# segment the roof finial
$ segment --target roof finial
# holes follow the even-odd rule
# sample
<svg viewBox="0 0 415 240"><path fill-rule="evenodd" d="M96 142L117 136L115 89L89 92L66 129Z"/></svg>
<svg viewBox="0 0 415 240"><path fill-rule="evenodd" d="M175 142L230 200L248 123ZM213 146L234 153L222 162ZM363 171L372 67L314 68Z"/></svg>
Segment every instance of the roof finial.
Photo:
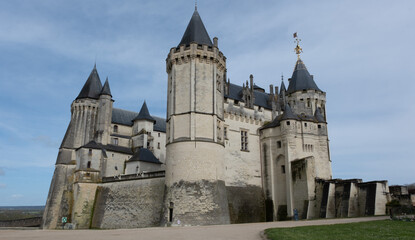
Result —
<svg viewBox="0 0 415 240"><path fill-rule="evenodd" d="M284 77L282 72L281 76L281 80L283 83L283 77Z"/></svg>
<svg viewBox="0 0 415 240"><path fill-rule="evenodd" d="M92 69L96 70L96 60L94 63L94 68Z"/></svg>
<svg viewBox="0 0 415 240"><path fill-rule="evenodd" d="M195 0L195 11L197 11L197 0Z"/></svg>
<svg viewBox="0 0 415 240"><path fill-rule="evenodd" d="M299 42L302 40L298 38L297 33L296 31L293 35L294 39L295 37L295 41L297 44L295 49L294 49L298 57L298 59L300 59L300 55L303 51L301 47L299 46Z"/></svg>

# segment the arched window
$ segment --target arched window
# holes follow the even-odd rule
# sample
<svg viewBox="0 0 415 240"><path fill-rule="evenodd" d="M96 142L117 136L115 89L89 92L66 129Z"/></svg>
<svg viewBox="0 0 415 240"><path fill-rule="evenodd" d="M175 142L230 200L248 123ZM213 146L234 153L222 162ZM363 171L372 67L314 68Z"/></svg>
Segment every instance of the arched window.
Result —
<svg viewBox="0 0 415 240"><path fill-rule="evenodd" d="M114 133L118 133L118 125L114 125L113 130Z"/></svg>

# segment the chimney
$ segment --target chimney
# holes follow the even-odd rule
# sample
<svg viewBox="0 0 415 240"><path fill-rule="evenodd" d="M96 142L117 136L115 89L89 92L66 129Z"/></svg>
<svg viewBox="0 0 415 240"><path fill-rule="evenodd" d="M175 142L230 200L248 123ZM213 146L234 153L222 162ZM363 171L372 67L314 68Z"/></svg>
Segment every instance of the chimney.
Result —
<svg viewBox="0 0 415 240"><path fill-rule="evenodd" d="M253 76L251 73L250 78L250 88L253 89Z"/></svg>

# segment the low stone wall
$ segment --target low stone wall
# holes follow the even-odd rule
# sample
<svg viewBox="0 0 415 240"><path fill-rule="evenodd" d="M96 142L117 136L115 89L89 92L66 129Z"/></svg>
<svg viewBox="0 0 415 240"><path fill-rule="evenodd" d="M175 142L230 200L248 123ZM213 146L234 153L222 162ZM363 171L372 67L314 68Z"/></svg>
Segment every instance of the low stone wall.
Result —
<svg viewBox="0 0 415 240"><path fill-rule="evenodd" d="M232 224L240 223L265 222L265 202L262 189L261 187L252 185L248 186L241 187L233 186L227 186L226 188L229 207L230 219Z"/></svg>
<svg viewBox="0 0 415 240"><path fill-rule="evenodd" d="M91 228L102 228L106 229L113 228L136 228L160 226L160 220L163 202L165 177L158 178L140 179L134 180L103 183L97 189L93 213Z"/></svg>

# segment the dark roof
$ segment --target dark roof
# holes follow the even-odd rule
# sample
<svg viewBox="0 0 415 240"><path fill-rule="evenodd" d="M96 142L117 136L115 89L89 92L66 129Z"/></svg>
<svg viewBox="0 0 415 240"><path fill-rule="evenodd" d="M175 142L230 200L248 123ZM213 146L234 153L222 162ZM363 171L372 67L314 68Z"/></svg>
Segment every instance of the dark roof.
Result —
<svg viewBox="0 0 415 240"><path fill-rule="evenodd" d="M152 163L158 164L162 164L154 155L151 151L146 148L140 148L128 161L128 162L135 161L140 161Z"/></svg>
<svg viewBox="0 0 415 240"><path fill-rule="evenodd" d="M107 144L109 145L103 145L99 143L97 143L93 140L88 143L78 148L78 149L82 148L99 149L103 150L106 155L105 150L110 151L122 153L127 154L133 154L133 152L131 149L131 148L115 145Z"/></svg>
<svg viewBox="0 0 415 240"><path fill-rule="evenodd" d="M268 102L269 98L269 94L255 90L254 91L255 100L254 105L260 106L269 109L273 108L272 107ZM244 102L244 100L242 98L242 93L243 87L230 83L229 86L229 95L226 95L225 93L225 97L236 100Z"/></svg>
<svg viewBox="0 0 415 240"><path fill-rule="evenodd" d="M211 40L199 15L198 10L197 12L196 8L191 19L181 40L181 41L178 46L183 45L188 45L193 42L200 44L205 44L209 46L213 45Z"/></svg>
<svg viewBox="0 0 415 240"><path fill-rule="evenodd" d="M257 86L255 83L253 86L254 91L255 90L260 90L265 91L265 89L262 89L264 88Z"/></svg>
<svg viewBox="0 0 415 240"><path fill-rule="evenodd" d="M281 120L285 120L292 119L299 120L298 116L293 113L290 106L287 104L286 104L284 109L284 113L282 115Z"/></svg>
<svg viewBox="0 0 415 240"><path fill-rule="evenodd" d="M88 78L81 91L76 99L88 98L97 99L99 98L102 88L102 84L101 82L95 65Z"/></svg>
<svg viewBox="0 0 415 240"><path fill-rule="evenodd" d="M133 119L139 114L136 112L131 111L115 108L113 108L112 113L112 123L117 124L125 125L128 126L132 126L133 124ZM152 116L152 118L156 121L153 127L153 130L156 131L162 132L166 132L166 120L163 118Z"/></svg>
<svg viewBox="0 0 415 240"><path fill-rule="evenodd" d="M144 102L139 113L133 120L133 121L140 120L146 120L150 121L155 122L155 119L151 117L151 114L150 116L145 100Z"/></svg>
<svg viewBox="0 0 415 240"><path fill-rule="evenodd" d="M305 65L301 59L299 58L296 63L296 65L291 78L289 82L288 90L287 91L288 93L292 93L297 91L308 90L314 90L321 91L317 86L313 79L313 78L309 73Z"/></svg>
<svg viewBox="0 0 415 240"><path fill-rule="evenodd" d="M285 106L285 110L283 114L278 116L271 122L260 128L262 129L271 128L275 127L280 126L280 122L284 120L288 120L291 119L305 121L317 122L321 122L325 123L325 121L319 110L317 108L315 115L313 116L302 114L298 115L293 113L289 105L287 103Z"/></svg>
<svg viewBox="0 0 415 240"><path fill-rule="evenodd" d="M292 111L289 105L287 103L285 106L285 109L282 115L277 116L273 121L265 125L260 129L264 129L269 128L280 126L280 122L284 120L294 119L295 120L300 120L300 118L292 112Z"/></svg>
<svg viewBox="0 0 415 240"><path fill-rule="evenodd" d="M112 96L109 85L108 78L109 77L107 77L103 87L101 91L100 95L108 95L112 97Z"/></svg>
<svg viewBox="0 0 415 240"><path fill-rule="evenodd" d="M319 109L320 108L316 108L316 110L314 116L317 121L321 123L325 123L326 122Z"/></svg>

